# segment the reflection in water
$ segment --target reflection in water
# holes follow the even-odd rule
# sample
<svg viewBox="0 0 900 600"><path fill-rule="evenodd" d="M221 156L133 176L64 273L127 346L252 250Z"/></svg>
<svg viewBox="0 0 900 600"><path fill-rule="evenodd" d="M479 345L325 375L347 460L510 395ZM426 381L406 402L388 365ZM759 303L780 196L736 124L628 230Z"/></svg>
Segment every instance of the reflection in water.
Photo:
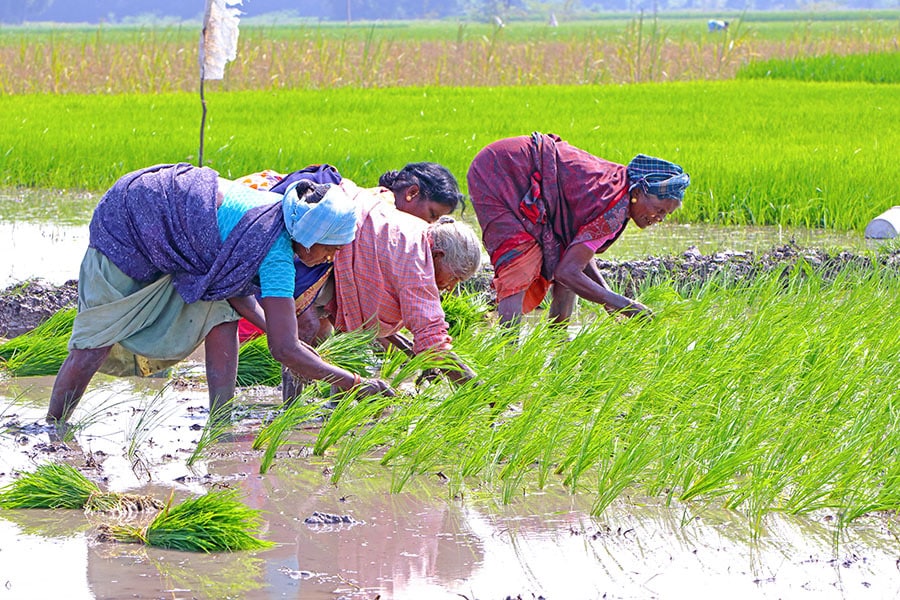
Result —
<svg viewBox="0 0 900 600"><path fill-rule="evenodd" d="M597 518L589 516L592 500L554 487L515 498L509 507L476 498L450 499L446 484L425 474L411 480L400 494L389 494L391 473L374 461L358 461L336 486L329 481L331 458L281 454L271 472L259 475L260 452L251 450L252 436L241 436L213 448L195 471L185 467L205 418L206 390L188 385L175 389L158 380L98 379L78 409L88 411L103 406L102 417L79 432L67 452L45 452L46 431L30 426L45 414L50 377L0 382L0 484L11 482L14 472L46 460L68 460L85 468L88 456L99 466L90 472L106 490L135 492L165 499L174 491L176 502L217 485L239 488L248 506L261 510L266 524L262 537L278 544L265 552L205 555L94 541L93 524L79 511L0 511L0 599L65 598L278 598L370 600L376 597L400 599L500 599L509 596L559 598L719 598L723 596L775 598L892 598L900 596L900 573L895 566L900 547L892 518L875 516L852 522L836 547L833 515L818 514L802 518L768 515L758 539L749 538L750 526L740 514L697 504L666 506L654 499L622 498ZM160 393L176 409L148 436L143 456L152 480L135 474L125 455L127 423L146 401ZM350 516L354 522L331 525L309 525L304 520L315 512ZM252 402L273 405L273 398L257 393Z"/></svg>
<svg viewBox="0 0 900 600"><path fill-rule="evenodd" d="M88 245L88 233L87 226L67 226L48 223L8 222L0 220L0 256L6 257L0 270L0 289L33 278L40 277L57 286L71 279L77 279L81 262Z"/></svg>
<svg viewBox="0 0 900 600"><path fill-rule="evenodd" d="M877 248L882 243L864 239L861 233L795 229L789 230L777 227L724 227L699 224L678 224L665 222L644 230L628 227L620 238L601 258L615 261L641 259L653 255L680 255L693 245L703 254L729 251L762 253L793 241L803 247L850 250L856 252ZM63 225L51 222L10 222L0 219L0 255L13 258L3 264L0 274L0 289L31 278L39 277L57 285L78 277L79 267L88 242L87 224Z"/></svg>
<svg viewBox="0 0 900 600"><path fill-rule="evenodd" d="M629 226L615 244L600 257L607 260L629 260L645 258L652 255L680 255L694 245L704 256L720 252L745 252L764 253L775 247L791 243L804 247L812 247L824 249L839 249L857 252L875 248L876 244L866 240L860 232L842 232L793 228L789 229L775 226L759 227L754 226L728 227L703 224L682 224L664 222L644 230Z"/></svg>

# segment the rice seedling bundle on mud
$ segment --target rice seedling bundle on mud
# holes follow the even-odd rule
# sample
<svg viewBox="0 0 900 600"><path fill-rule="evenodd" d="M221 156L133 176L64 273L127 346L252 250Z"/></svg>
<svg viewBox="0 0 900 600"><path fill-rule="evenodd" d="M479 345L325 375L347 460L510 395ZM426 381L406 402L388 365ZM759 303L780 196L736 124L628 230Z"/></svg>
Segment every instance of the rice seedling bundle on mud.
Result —
<svg viewBox="0 0 900 600"><path fill-rule="evenodd" d="M258 511L247 507L239 501L235 490L220 490L171 506L171 502L144 528L126 524L111 524L101 526L101 539L105 541L135 542L157 547L187 551L212 552L251 550L270 548L273 543L254 537L253 532L258 531L262 524Z"/></svg>
<svg viewBox="0 0 900 600"><path fill-rule="evenodd" d="M67 343L72 331L73 322L77 311L73 308L57 312L46 321L31 331L14 338L0 345L0 366L10 374L21 377L30 376L52 375L57 373L68 353Z"/></svg>
<svg viewBox="0 0 900 600"><path fill-rule="evenodd" d="M209 552L262 549L270 547L272 543L253 537L262 524L259 512L244 505L237 498L237 492L233 490L216 491L172 506L172 497L166 505L153 497L103 491L72 466L64 464L45 464L0 489L0 509L84 509L87 514L112 516L116 517L116 522L99 524L99 540L105 541L138 542L153 546L179 550ZM149 525L141 526L123 521L123 518L158 510Z"/></svg>
<svg viewBox="0 0 900 600"><path fill-rule="evenodd" d="M10 509L36 508L41 509L83 509L88 513L116 514L120 515L159 509L163 507L162 503L148 496L108 492L104 492L75 468L66 464L45 464L40 466L33 472L27 473L0 489L0 507Z"/></svg>

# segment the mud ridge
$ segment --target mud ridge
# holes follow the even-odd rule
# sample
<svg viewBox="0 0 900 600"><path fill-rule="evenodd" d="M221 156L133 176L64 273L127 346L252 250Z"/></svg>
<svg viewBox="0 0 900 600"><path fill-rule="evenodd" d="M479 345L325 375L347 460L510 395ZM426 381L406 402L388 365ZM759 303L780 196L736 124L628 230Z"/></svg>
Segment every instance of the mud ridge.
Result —
<svg viewBox="0 0 900 600"><path fill-rule="evenodd" d="M794 266L807 265L827 281L848 268L867 270L879 266L900 270L900 249L877 255L860 255L845 251L830 251L787 244L763 253L745 252L722 252L706 255L691 247L681 255L653 257L628 261L608 261L597 258L598 268L611 286L629 296L634 296L642 286L669 279L678 290L685 291L698 287L712 280L727 284L751 282L761 275L774 271L789 274ZM11 286L0 292L0 337L11 338L31 330L60 309L76 306L77 301L77 281L71 280L58 287L37 279ZM468 291L480 291L492 296L491 281L493 273L489 265L462 286Z"/></svg>

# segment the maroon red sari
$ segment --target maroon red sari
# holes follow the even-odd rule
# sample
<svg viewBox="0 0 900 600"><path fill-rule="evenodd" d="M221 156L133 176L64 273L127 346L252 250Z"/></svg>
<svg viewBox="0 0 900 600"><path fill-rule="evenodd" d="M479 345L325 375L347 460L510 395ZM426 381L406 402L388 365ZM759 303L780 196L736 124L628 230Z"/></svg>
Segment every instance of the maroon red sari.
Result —
<svg viewBox="0 0 900 600"><path fill-rule="evenodd" d="M503 270L514 268L530 242L536 242L541 250L540 276L551 282L563 252L575 243L598 242L597 252L603 252L619 237L627 222L627 187L626 167L594 156L563 141L555 135L535 133L530 136L513 137L494 142L478 153L467 172L468 190L482 230L484 244L490 255L496 278Z"/></svg>

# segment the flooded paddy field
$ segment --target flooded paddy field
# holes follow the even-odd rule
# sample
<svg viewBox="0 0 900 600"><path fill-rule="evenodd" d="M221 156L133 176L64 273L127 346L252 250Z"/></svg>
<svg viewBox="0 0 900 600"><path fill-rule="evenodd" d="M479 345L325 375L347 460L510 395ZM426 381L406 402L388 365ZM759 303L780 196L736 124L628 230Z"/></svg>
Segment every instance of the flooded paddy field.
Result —
<svg viewBox="0 0 900 600"><path fill-rule="evenodd" d="M375 463L358 467L337 485L329 483L329 457L314 457L298 448L280 455L275 469L259 475L260 452L250 449L255 430L279 402L275 391L253 390L239 407L232 437L208 450L202 461L186 466L206 418L206 393L188 371L174 381L99 378L83 402L86 412L108 405L102 417L64 444L40 425L52 378L26 378L1 385L0 484L10 481L14 473L47 461L71 463L106 489L148 494L164 500L171 494L180 499L221 487L239 489L247 505L263 512L263 538L277 543L274 549L258 552L202 554L96 541L96 523L77 510L0 510L0 598L301 598L305 599L444 598L495 599L516 598L745 598L893 598L900 594L899 547L894 519L876 516L859 519L838 534L828 511L802 518L775 516L767 518L760 536L753 537L742 514L699 505L664 506L657 499L629 497L615 503L600 517L590 517L590 500L553 487L517 498L505 507L480 497L450 497L438 473L422 477L400 493L390 493L390 476ZM128 457L127 446L136 415L162 394L167 418L142 436L139 454Z"/></svg>
<svg viewBox="0 0 900 600"><path fill-rule="evenodd" d="M237 489L247 505L260 511L265 525L259 536L277 545L266 551L206 554L181 552L97 540L97 519L77 510L0 510L0 598L134 598L465 599L723 598L895 598L900 596L900 527L894 514L872 513L839 527L837 512L822 509L799 517L769 512L757 529L740 510L724 510L713 502L666 503L664 498L623 493L598 516L592 516L592 497L569 493L553 483L540 490L530 488L504 505L476 486L456 495L440 471L421 473L396 493L393 472L379 465L377 456L357 462L335 485L332 481L334 455L314 456L309 450L322 420L309 421L294 432L297 443L280 449L273 468L261 475L262 451L251 448L258 431L281 409L278 388L247 388L240 391L229 437L210 446L189 466L209 413L201 356L194 356L165 378L114 378L97 375L77 411L97 416L64 441L43 422L53 377L0 379L0 486L46 462L74 465L103 489L182 499L223 488ZM643 232L629 231L602 259L613 263L659 256L650 266L677 256L705 265L740 262L741 256L796 242L798 246L848 252L847 261L869 248L860 234L664 224ZM17 219L0 218L3 257L0 289L37 276L47 282L46 297L34 298L32 314L47 314L72 300L73 285L58 287L75 277L87 242L86 220L97 198L84 200L71 218L26 211ZM776 255L787 260L802 253L786 251ZM140 415L160 415L149 425Z"/></svg>

